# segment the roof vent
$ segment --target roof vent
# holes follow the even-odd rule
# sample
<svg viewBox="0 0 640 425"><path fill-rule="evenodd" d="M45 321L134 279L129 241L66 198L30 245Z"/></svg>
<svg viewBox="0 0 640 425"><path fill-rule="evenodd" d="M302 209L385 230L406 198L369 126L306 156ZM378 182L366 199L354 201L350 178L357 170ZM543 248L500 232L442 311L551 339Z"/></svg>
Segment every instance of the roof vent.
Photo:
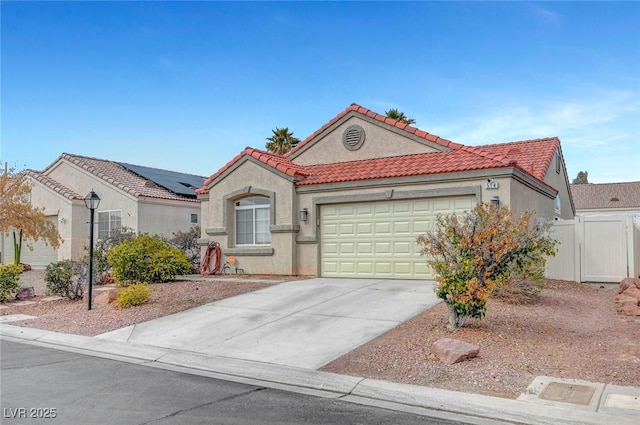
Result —
<svg viewBox="0 0 640 425"><path fill-rule="evenodd" d="M617 202L620 201L619 198L615 197L614 197L609 201L613 202Z"/></svg>
<svg viewBox="0 0 640 425"><path fill-rule="evenodd" d="M343 143L346 149L353 151L358 149L363 145L365 138L365 131L361 126L357 125L351 125L344 131L343 136Z"/></svg>
<svg viewBox="0 0 640 425"><path fill-rule="evenodd" d="M153 181L149 180L145 180L144 182L144 186L149 188L153 188L157 186L156 185Z"/></svg>

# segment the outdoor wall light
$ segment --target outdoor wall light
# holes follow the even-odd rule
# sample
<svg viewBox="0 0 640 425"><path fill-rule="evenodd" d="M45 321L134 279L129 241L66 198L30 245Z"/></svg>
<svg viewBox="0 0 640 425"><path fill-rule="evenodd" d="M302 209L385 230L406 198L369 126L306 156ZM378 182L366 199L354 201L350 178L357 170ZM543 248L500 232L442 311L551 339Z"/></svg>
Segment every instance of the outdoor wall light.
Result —
<svg viewBox="0 0 640 425"><path fill-rule="evenodd" d="M300 210L300 221L305 222L308 220L308 209L306 208L302 208L304 209Z"/></svg>
<svg viewBox="0 0 640 425"><path fill-rule="evenodd" d="M86 207L90 210L89 231L89 260L88 283L88 310L91 310L92 306L92 291L93 269L93 256L94 234L94 214L100 203L100 198L92 189L91 192L85 196L84 200Z"/></svg>
<svg viewBox="0 0 640 425"><path fill-rule="evenodd" d="M490 201L495 207L499 207L500 205L500 201L499 196L493 196Z"/></svg>

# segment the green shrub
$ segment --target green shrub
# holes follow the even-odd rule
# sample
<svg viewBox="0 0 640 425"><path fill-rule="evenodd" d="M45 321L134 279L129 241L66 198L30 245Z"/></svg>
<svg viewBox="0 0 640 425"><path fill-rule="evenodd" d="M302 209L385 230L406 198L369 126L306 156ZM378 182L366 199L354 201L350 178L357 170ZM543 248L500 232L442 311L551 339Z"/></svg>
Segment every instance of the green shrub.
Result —
<svg viewBox="0 0 640 425"><path fill-rule="evenodd" d="M0 302L6 302L11 295L15 295L20 289L19 279L20 275L23 271L23 267L21 265L11 264L0 265Z"/></svg>
<svg viewBox="0 0 640 425"><path fill-rule="evenodd" d="M143 283L136 283L121 289L118 294L116 301L116 306L123 308L140 305L148 301L150 294L150 290L147 284Z"/></svg>
<svg viewBox="0 0 640 425"><path fill-rule="evenodd" d="M88 273L82 262L70 260L65 260L51 263L46 267L45 276L46 287L49 294L65 297L71 300L77 300L83 298L85 283Z"/></svg>
<svg viewBox="0 0 640 425"><path fill-rule="evenodd" d="M110 268L107 258L109 250L125 241L133 240L136 236L136 233L131 228L125 227L112 229L109 237L97 241L94 248L93 255L93 284L98 285L104 285L107 281ZM88 267L88 247L85 247L86 253L83 259L83 263Z"/></svg>
<svg viewBox="0 0 640 425"><path fill-rule="evenodd" d="M175 279L175 275L189 273L191 265L182 251L159 237L146 234L142 234L131 240L125 241L109 250L107 258L112 268L117 285L126 286L135 282L166 282Z"/></svg>

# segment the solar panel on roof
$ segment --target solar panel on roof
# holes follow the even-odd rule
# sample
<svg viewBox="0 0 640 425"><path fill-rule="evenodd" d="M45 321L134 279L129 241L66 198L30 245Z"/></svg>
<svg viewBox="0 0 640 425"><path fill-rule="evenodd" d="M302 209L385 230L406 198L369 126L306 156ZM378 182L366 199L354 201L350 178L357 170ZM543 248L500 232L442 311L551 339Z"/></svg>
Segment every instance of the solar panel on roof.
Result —
<svg viewBox="0 0 640 425"><path fill-rule="evenodd" d="M202 187L205 179L204 177L183 173L147 167L124 163L119 163L126 169L176 194L196 198L195 189Z"/></svg>

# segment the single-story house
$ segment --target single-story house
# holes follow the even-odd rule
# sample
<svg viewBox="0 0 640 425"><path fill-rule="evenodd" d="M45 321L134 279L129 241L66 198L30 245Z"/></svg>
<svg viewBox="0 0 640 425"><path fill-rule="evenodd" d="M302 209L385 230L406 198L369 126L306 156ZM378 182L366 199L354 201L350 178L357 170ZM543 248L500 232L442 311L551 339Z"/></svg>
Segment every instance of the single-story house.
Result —
<svg viewBox="0 0 640 425"><path fill-rule="evenodd" d="M173 232L186 231L192 226L200 225L200 204L194 189L201 187L205 178L201 176L64 153L43 171L26 170L22 176L32 184L31 204L37 207L43 207L46 215L57 227L63 241L58 250L48 246L41 240L35 243L30 242L34 250L23 248L21 261L36 268L42 268L52 262L67 259L81 259L89 242L89 212L84 203L84 198L92 189L102 199L95 213L95 239L107 238L113 229L127 227L136 232L143 232L171 237ZM13 238L9 235L2 235L2 263L13 263Z"/></svg>
<svg viewBox="0 0 640 425"><path fill-rule="evenodd" d="M597 214L612 214L629 213L640 214L640 181L638 182L626 182L594 184L571 184L570 188L574 202L576 211L576 215Z"/></svg>
<svg viewBox="0 0 640 425"><path fill-rule="evenodd" d="M205 181L205 185L197 191L202 207L202 245L218 242L225 257L235 256L236 266L251 274L311 275L331 277L432 278L432 273L415 242L416 236L432 229L437 214L468 210L481 202L495 202L520 211L531 210L546 218L573 218L574 212L559 138L550 138L477 146L468 146L450 141L372 111L356 104L352 104L283 156L248 147Z"/></svg>

